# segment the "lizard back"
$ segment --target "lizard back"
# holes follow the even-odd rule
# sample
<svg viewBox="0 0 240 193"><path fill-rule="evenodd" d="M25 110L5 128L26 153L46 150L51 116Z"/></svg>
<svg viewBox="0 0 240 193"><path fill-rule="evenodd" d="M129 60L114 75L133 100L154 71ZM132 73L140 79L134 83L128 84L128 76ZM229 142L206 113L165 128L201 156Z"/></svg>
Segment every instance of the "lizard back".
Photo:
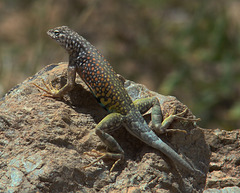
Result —
<svg viewBox="0 0 240 193"><path fill-rule="evenodd" d="M128 94L124 87L122 81L118 77L116 73L113 69L109 63L99 51L89 42L77 33L66 26L62 26L49 30L47 33L51 38L55 40L63 47L68 51L69 55L69 65L77 68L77 72L90 89L94 95L102 105L106 107L109 112L117 112L126 115L134 106L131 99Z"/></svg>

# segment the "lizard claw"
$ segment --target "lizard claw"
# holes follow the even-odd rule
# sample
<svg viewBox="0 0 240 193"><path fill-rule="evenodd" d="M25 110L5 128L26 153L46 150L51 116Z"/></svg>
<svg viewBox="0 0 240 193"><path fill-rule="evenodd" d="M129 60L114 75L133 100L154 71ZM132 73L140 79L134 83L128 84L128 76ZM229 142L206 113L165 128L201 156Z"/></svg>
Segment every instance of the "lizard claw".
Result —
<svg viewBox="0 0 240 193"><path fill-rule="evenodd" d="M108 158L112 159L116 159L116 160L112 166L109 172L111 173L115 166L123 159L123 155L121 154L113 153L105 152L103 153L98 151L94 149L92 150L90 151L92 152L84 152L85 155L91 156L97 158L96 160L87 165L82 167L83 169L87 168L91 166L97 162L101 159Z"/></svg>
<svg viewBox="0 0 240 193"><path fill-rule="evenodd" d="M88 167L89 167L97 162L101 159L104 158L105 154L106 153L102 153L94 149L92 150L90 151L92 152L84 152L83 154L93 157L98 158L96 160L87 165L82 167L84 169Z"/></svg>
<svg viewBox="0 0 240 193"><path fill-rule="evenodd" d="M45 92L45 93L41 95L43 96L55 98L58 97L57 95L59 91L58 88L55 88L53 87L51 82L50 82L47 84L42 78L41 80L43 83L45 87L46 88L41 87L38 85L34 83L31 83L39 89Z"/></svg>
<svg viewBox="0 0 240 193"><path fill-rule="evenodd" d="M170 128L168 129L167 129L163 132L168 133L170 133L181 132L185 134L187 134L187 131L179 129L174 129Z"/></svg>
<svg viewBox="0 0 240 193"><path fill-rule="evenodd" d="M194 122L202 120L199 118L187 118L180 116L183 115L187 112L188 108L185 109L185 110L181 112L174 115L171 115L178 119L187 120L185 121L190 121Z"/></svg>
<svg viewBox="0 0 240 193"><path fill-rule="evenodd" d="M175 114L173 114L169 115L173 117L173 119L180 119L186 121L194 122L202 120L199 118L187 118L180 116L183 115L187 112L188 108L185 109L185 110L179 113ZM164 131L167 132L182 132L186 134L187 132L187 131L179 129L168 129Z"/></svg>

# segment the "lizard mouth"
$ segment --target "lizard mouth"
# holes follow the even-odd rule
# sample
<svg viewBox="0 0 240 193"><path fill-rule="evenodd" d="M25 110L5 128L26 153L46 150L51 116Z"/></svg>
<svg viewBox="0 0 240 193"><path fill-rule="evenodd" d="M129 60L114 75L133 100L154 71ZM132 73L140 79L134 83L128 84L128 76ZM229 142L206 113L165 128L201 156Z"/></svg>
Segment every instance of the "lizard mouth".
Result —
<svg viewBox="0 0 240 193"><path fill-rule="evenodd" d="M54 32L52 30L48 30L47 33L47 35L54 39Z"/></svg>

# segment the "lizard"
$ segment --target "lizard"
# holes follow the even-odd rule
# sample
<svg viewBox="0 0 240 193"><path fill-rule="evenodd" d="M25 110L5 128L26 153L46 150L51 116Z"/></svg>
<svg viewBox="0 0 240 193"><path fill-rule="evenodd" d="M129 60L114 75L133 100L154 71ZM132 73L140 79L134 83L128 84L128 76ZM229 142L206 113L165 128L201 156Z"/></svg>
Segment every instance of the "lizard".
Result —
<svg viewBox="0 0 240 193"><path fill-rule="evenodd" d="M119 144L105 129L112 129L124 126L128 132L146 144L158 150L172 160L175 164L184 169L193 175L204 175L203 172L197 169L186 161L168 145L159 138L158 134L165 133L170 124L176 119L195 122L200 119L194 119L186 118L182 116L187 110L187 107L183 112L176 114L171 114L163 120L162 110L159 101L156 96L138 99L133 102L124 87L123 81L113 69L109 62L104 57L91 43L67 26L60 26L47 31L47 33L50 37L58 42L69 54L69 62L67 70L67 83L60 89L53 87L51 83L48 84L42 79L45 88L35 84L34 85L45 92L44 96L47 96L55 98L61 97L74 88L76 75L77 73L88 87L93 94L98 100L102 106L108 110L109 114L98 123L95 128L95 132L104 144L109 148L110 152L100 152L96 150L92 150L92 152L97 154L94 156L98 159L83 168L88 167L100 160L104 158L111 158L116 160L110 170L110 172L119 161L124 159L124 151ZM150 128L144 119L142 115L150 109L152 108L151 118L152 120L152 127ZM85 154L92 155L86 152L85 152Z"/></svg>

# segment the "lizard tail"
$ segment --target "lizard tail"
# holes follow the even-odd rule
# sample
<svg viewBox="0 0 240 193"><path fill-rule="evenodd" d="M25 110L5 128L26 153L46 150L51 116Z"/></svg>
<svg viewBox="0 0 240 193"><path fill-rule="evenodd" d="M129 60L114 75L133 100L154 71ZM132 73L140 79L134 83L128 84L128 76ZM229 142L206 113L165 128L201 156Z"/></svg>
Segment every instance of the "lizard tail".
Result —
<svg viewBox="0 0 240 193"><path fill-rule="evenodd" d="M194 175L206 176L205 175L205 174L199 170L198 170L194 168L182 158L181 158L179 154L178 154L169 146L160 139L157 139L159 140L153 142L151 145L153 147L157 149L167 156L168 157L174 162L181 167L182 167L190 173Z"/></svg>

